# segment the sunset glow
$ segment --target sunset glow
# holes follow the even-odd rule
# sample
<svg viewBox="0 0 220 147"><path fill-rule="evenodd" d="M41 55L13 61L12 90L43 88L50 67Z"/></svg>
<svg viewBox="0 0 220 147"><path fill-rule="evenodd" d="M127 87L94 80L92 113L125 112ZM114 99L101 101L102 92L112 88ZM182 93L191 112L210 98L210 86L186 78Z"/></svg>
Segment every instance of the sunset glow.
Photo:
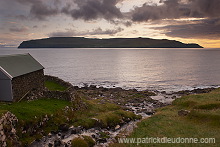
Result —
<svg viewBox="0 0 220 147"><path fill-rule="evenodd" d="M37 39L51 37L73 37L77 36L95 38L107 38L124 37L128 38L133 37L142 37L160 39L168 39L181 41L185 43L197 43L206 48L220 48L220 1L218 0L164 0L49 0L45 1L41 0L0 0L0 46L3 47L15 46L16 48L23 40Z"/></svg>

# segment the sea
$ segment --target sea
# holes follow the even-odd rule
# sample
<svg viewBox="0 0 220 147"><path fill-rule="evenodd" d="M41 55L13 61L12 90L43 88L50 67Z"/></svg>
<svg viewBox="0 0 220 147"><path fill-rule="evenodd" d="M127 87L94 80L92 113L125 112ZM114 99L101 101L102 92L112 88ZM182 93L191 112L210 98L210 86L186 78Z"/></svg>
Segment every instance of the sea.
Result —
<svg viewBox="0 0 220 147"><path fill-rule="evenodd" d="M219 87L220 85L220 48L204 48L200 49L178 48L179 49L171 48L165 48L161 49L153 48L131 48L127 49L123 48L48 48L23 49L11 48L0 48L0 55L18 54L29 53L45 67L45 74L58 77L73 84L74 85L82 87L86 85L95 85L109 88L120 87L126 89L149 90L168 91L166 92L185 90L191 90L196 88Z"/></svg>

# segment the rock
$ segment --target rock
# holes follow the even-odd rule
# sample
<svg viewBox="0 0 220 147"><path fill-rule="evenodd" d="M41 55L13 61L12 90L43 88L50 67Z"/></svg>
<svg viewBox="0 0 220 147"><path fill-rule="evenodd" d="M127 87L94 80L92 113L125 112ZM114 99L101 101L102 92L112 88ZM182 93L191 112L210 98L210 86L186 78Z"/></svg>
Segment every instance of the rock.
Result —
<svg viewBox="0 0 220 147"><path fill-rule="evenodd" d="M89 88L94 90L95 89L97 88L96 85L90 85Z"/></svg>
<svg viewBox="0 0 220 147"><path fill-rule="evenodd" d="M92 134L91 137L96 139L97 137L98 139L98 135L96 134Z"/></svg>
<svg viewBox="0 0 220 147"><path fill-rule="evenodd" d="M54 143L54 147L58 147L62 145L62 142L59 140L55 140Z"/></svg>
<svg viewBox="0 0 220 147"><path fill-rule="evenodd" d="M81 128L77 127L78 128L74 128L71 130L71 134L80 134L81 132Z"/></svg>
<svg viewBox="0 0 220 147"><path fill-rule="evenodd" d="M210 92L216 88L206 88L202 89L198 88L199 89L195 89L190 92L198 94L202 93L206 93Z"/></svg>
<svg viewBox="0 0 220 147"><path fill-rule="evenodd" d="M120 125L117 125L115 128L115 130L118 130L120 127Z"/></svg>
<svg viewBox="0 0 220 147"><path fill-rule="evenodd" d="M5 141L6 137L4 134L3 136L2 136L0 141Z"/></svg>
<svg viewBox="0 0 220 147"><path fill-rule="evenodd" d="M49 142L48 147L53 147L53 145L54 144L50 143Z"/></svg>
<svg viewBox="0 0 220 147"><path fill-rule="evenodd" d="M35 139L36 142L40 142L40 139Z"/></svg>
<svg viewBox="0 0 220 147"><path fill-rule="evenodd" d="M160 93L165 94L166 94L166 91L163 91Z"/></svg>
<svg viewBox="0 0 220 147"><path fill-rule="evenodd" d="M158 101L155 101L153 104L154 108L159 108L165 106L166 106L166 104Z"/></svg>
<svg viewBox="0 0 220 147"><path fill-rule="evenodd" d="M64 139L65 137L65 135L63 135L62 134L61 139Z"/></svg>
<svg viewBox="0 0 220 147"><path fill-rule="evenodd" d="M183 91L179 91L174 93L174 94L183 95L189 95L190 93L190 91L189 90L185 90Z"/></svg>
<svg viewBox="0 0 220 147"><path fill-rule="evenodd" d="M56 135L61 136L62 134L60 132Z"/></svg>
<svg viewBox="0 0 220 147"><path fill-rule="evenodd" d="M49 133L48 136L50 139L52 137L52 133Z"/></svg>
<svg viewBox="0 0 220 147"><path fill-rule="evenodd" d="M148 115L153 115L155 113L154 110L150 109L142 109L136 112L139 113L144 113Z"/></svg>
<svg viewBox="0 0 220 147"><path fill-rule="evenodd" d="M178 115L181 116L185 116L189 114L191 112L187 110L180 110L179 112L178 110Z"/></svg>
<svg viewBox="0 0 220 147"><path fill-rule="evenodd" d="M174 99L178 98L175 96L170 97L173 99Z"/></svg>
<svg viewBox="0 0 220 147"><path fill-rule="evenodd" d="M145 112L145 114L149 115L153 115L155 113L153 112Z"/></svg>
<svg viewBox="0 0 220 147"><path fill-rule="evenodd" d="M140 104L138 103L134 103L133 106L136 107L140 106Z"/></svg>
<svg viewBox="0 0 220 147"><path fill-rule="evenodd" d="M0 136L4 135L4 131L0 131Z"/></svg>
<svg viewBox="0 0 220 147"><path fill-rule="evenodd" d="M18 140L18 135L17 137L16 132L15 125L17 124L18 120L15 115L8 111L9 112L4 113L0 118L0 145L1 147L5 147L7 146L6 142L12 143L11 144L13 147L16 143L19 147L20 144Z"/></svg>
<svg viewBox="0 0 220 147"><path fill-rule="evenodd" d="M96 141L99 143L106 143L107 141L107 139L105 138L101 138Z"/></svg>
<svg viewBox="0 0 220 147"><path fill-rule="evenodd" d="M55 131L51 131L51 134L55 135L56 134L59 132Z"/></svg>
<svg viewBox="0 0 220 147"><path fill-rule="evenodd" d="M59 126L59 130L62 132L67 132L69 130L69 126L66 124L62 124Z"/></svg>
<svg viewBox="0 0 220 147"><path fill-rule="evenodd" d="M0 130L3 130L3 126L4 125L0 124Z"/></svg>

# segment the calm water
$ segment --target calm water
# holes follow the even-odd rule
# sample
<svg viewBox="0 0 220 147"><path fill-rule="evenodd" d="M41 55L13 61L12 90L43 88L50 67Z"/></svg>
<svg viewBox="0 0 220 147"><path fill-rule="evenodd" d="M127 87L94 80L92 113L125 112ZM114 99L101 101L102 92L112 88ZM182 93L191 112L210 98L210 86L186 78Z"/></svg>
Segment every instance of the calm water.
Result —
<svg viewBox="0 0 220 147"><path fill-rule="evenodd" d="M76 85L83 85L83 83L99 85L107 87L114 87L112 86L127 88L147 89L151 89L171 91L175 91L183 89L190 89L196 87L203 87L216 85L220 85L220 49L19 49L11 48L9 49L0 49L0 55L10 54L29 53L39 61L45 68L45 73L59 77Z"/></svg>

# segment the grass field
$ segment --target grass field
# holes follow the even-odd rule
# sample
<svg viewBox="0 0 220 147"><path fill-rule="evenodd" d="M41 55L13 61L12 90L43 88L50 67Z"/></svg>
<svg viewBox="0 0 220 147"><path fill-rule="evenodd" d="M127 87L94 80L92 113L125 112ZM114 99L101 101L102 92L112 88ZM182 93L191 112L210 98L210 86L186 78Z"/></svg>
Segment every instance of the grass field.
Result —
<svg viewBox="0 0 220 147"><path fill-rule="evenodd" d="M38 99L40 100L28 101L23 101L16 103L0 103L0 112L3 111L9 111L16 115L16 118L17 116L19 120L23 120L28 121L33 119L36 117L40 117L47 114L48 115L52 114L68 105L70 105L70 102L62 100L54 99Z"/></svg>
<svg viewBox="0 0 220 147"><path fill-rule="evenodd" d="M220 89L217 89L207 94L201 94L185 96L181 98L174 101L172 105L158 109L155 115L138 123L138 126L131 135L126 138L151 138L151 137L155 138L159 137L160 138L166 137L171 138L176 138L180 137L185 138L196 138L200 141L201 138L215 138L215 143L205 144L200 143L196 144L188 143L190 144L183 144L179 143L175 144L152 144L144 142L137 145L136 143L118 144L114 144L111 146L120 147L127 146L131 147L136 146L152 147L150 146L159 147L205 147L220 146ZM188 110L191 112L186 116L179 116L177 112L181 110Z"/></svg>
<svg viewBox="0 0 220 147"><path fill-rule="evenodd" d="M65 87L53 81L45 81L45 87L52 91L64 91L68 88L66 87Z"/></svg>

